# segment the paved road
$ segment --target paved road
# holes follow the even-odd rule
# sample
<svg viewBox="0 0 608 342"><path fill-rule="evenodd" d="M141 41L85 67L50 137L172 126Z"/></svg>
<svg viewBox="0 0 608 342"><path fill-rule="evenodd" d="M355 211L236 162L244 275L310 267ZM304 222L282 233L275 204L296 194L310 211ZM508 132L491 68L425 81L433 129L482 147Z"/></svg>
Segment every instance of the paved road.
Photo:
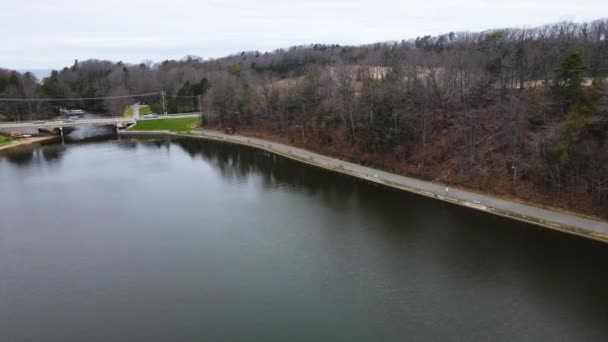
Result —
<svg viewBox="0 0 608 342"><path fill-rule="evenodd" d="M403 176L336 159L298 148L260 139L233 135L227 135L217 131L197 130L195 134L212 138L236 142L259 147L275 152L307 161L307 162L369 180L414 192L419 194L470 207L474 209L488 212L521 220L546 227L608 242L608 222L589 219L565 213L553 211L463 190L453 188L449 188L444 185Z"/></svg>
<svg viewBox="0 0 608 342"><path fill-rule="evenodd" d="M179 113L181 114L176 114L160 115L156 118L144 118L143 114L139 116L141 117L137 121L146 120L167 119L185 118L198 117L200 116L200 113Z"/></svg>
<svg viewBox="0 0 608 342"><path fill-rule="evenodd" d="M117 117L111 117L107 118L86 118L76 119L72 121L66 120L27 121L15 122L0 122L0 130L31 128L40 128L51 129L59 127L93 126L124 124L134 123L138 121L133 118ZM181 118L198 117L201 113L178 113L180 114L159 115L157 119ZM142 117L138 120L154 120L152 119L147 119Z"/></svg>
<svg viewBox="0 0 608 342"><path fill-rule="evenodd" d="M135 121L131 118L127 118L118 117L114 118L89 118L77 119L72 121L66 120L56 120L36 121L8 122L0 123L0 129L9 129L32 128L40 128L51 129L59 127L93 126L133 123Z"/></svg>

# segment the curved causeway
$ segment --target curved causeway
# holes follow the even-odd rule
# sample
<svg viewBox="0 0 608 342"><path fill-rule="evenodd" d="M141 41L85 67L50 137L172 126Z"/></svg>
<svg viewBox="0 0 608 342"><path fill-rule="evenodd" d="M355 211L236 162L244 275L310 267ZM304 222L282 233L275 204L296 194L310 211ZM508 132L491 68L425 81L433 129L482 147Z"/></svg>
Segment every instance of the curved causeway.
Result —
<svg viewBox="0 0 608 342"><path fill-rule="evenodd" d="M608 222L595 220L562 212L542 208L456 188L449 188L444 185L392 173L333 158L306 150L262 139L236 135L229 135L217 131L205 130L196 130L187 135L203 138L224 141L258 148L320 167L414 193L493 214L517 220L555 230L588 238L608 243ZM124 132L129 135L135 132Z"/></svg>

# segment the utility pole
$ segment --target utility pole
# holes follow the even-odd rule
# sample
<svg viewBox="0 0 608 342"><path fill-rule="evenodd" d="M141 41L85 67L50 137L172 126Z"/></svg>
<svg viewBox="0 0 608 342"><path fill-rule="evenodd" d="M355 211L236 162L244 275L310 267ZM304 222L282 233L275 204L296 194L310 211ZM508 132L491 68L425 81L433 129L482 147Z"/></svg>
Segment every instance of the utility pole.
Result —
<svg viewBox="0 0 608 342"><path fill-rule="evenodd" d="M167 114L166 109L165 100L166 96L166 92L165 91L161 91L162 102L163 114L164 115L166 115Z"/></svg>
<svg viewBox="0 0 608 342"><path fill-rule="evenodd" d="M198 105L198 107L200 115L200 119L199 119L201 127L204 123L202 107L202 97L201 95L197 95Z"/></svg>

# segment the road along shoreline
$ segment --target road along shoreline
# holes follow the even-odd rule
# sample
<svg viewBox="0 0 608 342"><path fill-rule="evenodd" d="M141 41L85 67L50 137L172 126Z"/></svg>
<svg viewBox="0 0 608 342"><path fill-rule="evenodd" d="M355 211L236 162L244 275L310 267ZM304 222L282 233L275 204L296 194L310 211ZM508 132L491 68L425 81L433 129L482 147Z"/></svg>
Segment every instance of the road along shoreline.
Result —
<svg viewBox="0 0 608 342"><path fill-rule="evenodd" d="M0 146L0 151L18 147L21 146L53 140L59 138L56 136L45 136L41 137L37 137L25 138L11 142L5 145Z"/></svg>
<svg viewBox="0 0 608 342"><path fill-rule="evenodd" d="M203 130L198 130L187 133L179 133L163 131L120 131L120 135L130 136L145 135L164 135L212 140L225 142L253 147L308 164L405 191L499 216L570 234L608 243L608 222L596 220L562 212L546 209L460 189L440 184L395 174L330 157L299 148L257 138L234 135L228 135L217 131Z"/></svg>

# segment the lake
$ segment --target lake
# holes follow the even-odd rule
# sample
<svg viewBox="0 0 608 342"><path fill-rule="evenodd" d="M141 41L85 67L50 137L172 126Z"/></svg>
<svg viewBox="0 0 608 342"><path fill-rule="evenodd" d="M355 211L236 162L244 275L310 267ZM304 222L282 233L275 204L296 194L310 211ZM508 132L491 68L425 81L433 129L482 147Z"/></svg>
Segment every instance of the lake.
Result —
<svg viewBox="0 0 608 342"><path fill-rule="evenodd" d="M404 340L525 341L556 340L601 341L608 339L608 245L496 217L326 171L250 148L200 140L158 138L148 139L124 138L40 146L0 152L0 341L400 341Z"/></svg>

